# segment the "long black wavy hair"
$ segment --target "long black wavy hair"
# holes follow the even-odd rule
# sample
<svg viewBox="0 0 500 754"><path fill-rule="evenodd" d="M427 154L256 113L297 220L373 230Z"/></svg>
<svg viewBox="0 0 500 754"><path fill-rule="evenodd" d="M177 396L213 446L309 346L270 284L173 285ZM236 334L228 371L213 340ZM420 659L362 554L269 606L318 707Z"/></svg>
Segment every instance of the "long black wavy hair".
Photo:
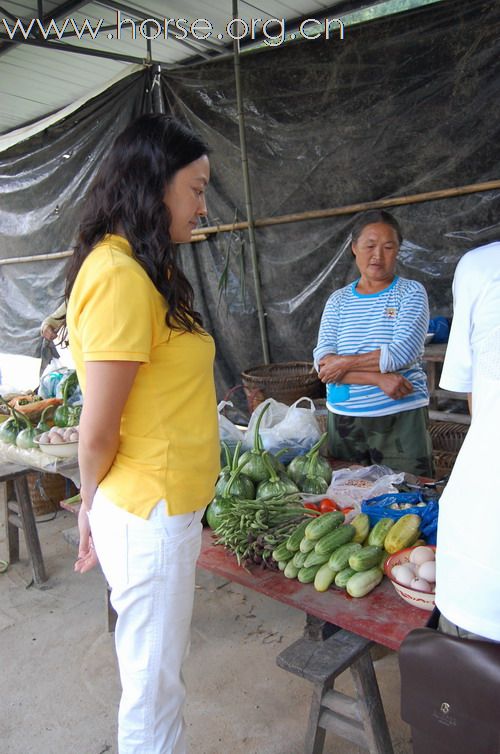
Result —
<svg viewBox="0 0 500 754"><path fill-rule="evenodd" d="M166 187L179 170L208 153L208 148L196 134L176 119L163 115L142 115L125 129L116 139L98 171L87 193L74 251L67 271L65 297L67 303L81 265L94 247L106 234L119 233L129 241L135 256L167 303L166 322L169 328L193 332L202 330L201 315L193 309L194 293L191 285L177 263L175 246L171 240L169 230L171 216L163 201Z"/></svg>

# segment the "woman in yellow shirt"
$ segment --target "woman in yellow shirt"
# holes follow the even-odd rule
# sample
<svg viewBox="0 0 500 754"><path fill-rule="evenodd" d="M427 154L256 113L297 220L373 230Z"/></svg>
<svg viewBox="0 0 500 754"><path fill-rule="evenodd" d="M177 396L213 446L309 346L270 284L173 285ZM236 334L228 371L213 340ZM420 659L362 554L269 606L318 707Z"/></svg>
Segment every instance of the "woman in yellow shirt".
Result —
<svg viewBox="0 0 500 754"><path fill-rule="evenodd" d="M178 122L161 114L140 117L117 138L89 190L66 286L67 322L70 346L84 396L79 445L82 505L79 516L80 544L75 570L84 573L99 560L111 589L111 601L118 614L115 638L122 688L119 716L119 754L185 754L181 665L187 648L193 601L195 566L201 543L201 520L205 506L212 499L219 468L218 428L213 370L214 344L193 307L193 290L178 264L179 243L188 243L200 217L206 214L205 192L210 172L206 146L194 133Z"/></svg>

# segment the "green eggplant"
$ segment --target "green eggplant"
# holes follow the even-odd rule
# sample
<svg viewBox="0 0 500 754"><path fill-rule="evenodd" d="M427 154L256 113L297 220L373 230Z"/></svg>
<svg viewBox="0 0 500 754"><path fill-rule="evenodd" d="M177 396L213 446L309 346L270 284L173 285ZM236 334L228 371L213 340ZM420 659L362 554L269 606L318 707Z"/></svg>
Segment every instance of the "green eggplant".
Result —
<svg viewBox="0 0 500 754"><path fill-rule="evenodd" d="M292 459L286 470L288 475L297 485L303 477L307 475L313 456L323 445L327 437L327 433L324 433L318 441L311 448L306 454L298 456ZM317 455L317 474L323 477L329 485L332 475L332 470L327 460Z"/></svg>
<svg viewBox="0 0 500 754"><path fill-rule="evenodd" d="M225 487L231 475L231 469L232 461L230 451L228 445L222 440L221 445L223 449L226 463L222 468L217 482L215 488L215 497L222 497Z"/></svg>
<svg viewBox="0 0 500 754"><path fill-rule="evenodd" d="M49 410L54 411L55 409L54 405L49 405L43 410L38 423L36 426L36 429L39 434L49 431L50 426L45 419L46 415Z"/></svg>
<svg viewBox="0 0 500 754"><path fill-rule="evenodd" d="M19 431L16 437L15 443L18 448L23 449L30 449L36 447L34 439L38 432L29 419L23 414L13 409L14 415L17 419L20 426L24 424L24 428Z"/></svg>
<svg viewBox="0 0 500 754"><path fill-rule="evenodd" d="M78 383L76 372L71 372L64 380L62 384L62 397L63 403L57 407L53 417L55 425L61 427L75 426L73 422L76 416L75 412L76 406L72 407L68 405L68 399ZM78 419L77 424L79 420L79 415L78 414Z"/></svg>
<svg viewBox="0 0 500 754"><path fill-rule="evenodd" d="M283 496L288 494L300 492L298 488L291 480L286 481L280 477L273 467L269 459L269 453L265 450L262 455L262 459L267 469L269 479L260 482L257 488L256 499L269 499Z"/></svg>
<svg viewBox="0 0 500 754"><path fill-rule="evenodd" d="M253 449L244 452L239 460L239 464L242 468L244 472L254 483L258 483L269 478L267 467L262 459L263 447L259 432L261 422L263 417L270 405L268 402L261 411L255 424ZM280 470L284 469L283 465L269 453L269 459L273 467Z"/></svg>
<svg viewBox="0 0 500 754"><path fill-rule="evenodd" d="M15 418L11 416L5 421L0 425L0 442L7 444L15 445L17 435L20 431L20 427Z"/></svg>
<svg viewBox="0 0 500 754"><path fill-rule="evenodd" d="M307 473L299 482L299 486L302 492L309 494L325 494L329 485L318 469L318 465L319 449L314 452L311 458Z"/></svg>
<svg viewBox="0 0 500 754"><path fill-rule="evenodd" d="M255 498L255 488L252 479L243 472L243 467L238 464L241 442L238 442L234 452L230 476L223 490L222 496L226 498L230 497L250 500Z"/></svg>

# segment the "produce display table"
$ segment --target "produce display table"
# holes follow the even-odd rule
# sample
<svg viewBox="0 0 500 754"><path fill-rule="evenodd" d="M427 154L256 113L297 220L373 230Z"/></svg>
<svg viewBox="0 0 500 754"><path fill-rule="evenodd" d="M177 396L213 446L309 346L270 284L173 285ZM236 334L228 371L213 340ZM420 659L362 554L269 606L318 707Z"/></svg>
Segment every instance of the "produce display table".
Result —
<svg viewBox="0 0 500 754"><path fill-rule="evenodd" d="M79 484L79 474L77 458L59 459L51 457L36 449L22 450L13 446L0 443L0 514L5 524L8 563L15 563L19 558L19 529L23 532L33 571L33 583L39 587L48 580L46 573L32 504L27 479L28 472L35 470L62 475L70 479L75 483ZM9 499L7 482L12 483L14 499Z"/></svg>
<svg viewBox="0 0 500 754"><path fill-rule="evenodd" d="M408 605L396 593L390 582L386 579L369 594L361 599L352 598L344 592L333 588L323 593L317 592L311 584L302 584L295 579L287 579L280 571L264 570L257 566L250 571L238 565L235 557L227 552L222 546L214 546L212 531L205 528L202 538L202 548L198 562L198 566L215 574L291 606L320 619L326 621L396 651L407 633L412 629L424 626L429 616L428 612Z"/></svg>
<svg viewBox="0 0 500 754"><path fill-rule="evenodd" d="M8 562L13 563L19 560L19 530L23 531L28 552L32 565L33 581L36 586L43 584L47 579L33 508L31 502L26 476L28 469L15 464L0 462L0 497L7 538ZM9 499L9 491L8 482L13 490L13 499Z"/></svg>
<svg viewBox="0 0 500 754"><path fill-rule="evenodd" d="M279 654L276 662L280 667L311 682L313 687L308 726L305 736L304 754L322 754L327 729L374 754L394 754L370 651L373 641L396 651L409 631L424 626L429 616L428 612L410 606L398 596L389 582L385 580L364 598L354 599L341 590L331 589L321 593L316 591L312 584L302 584L294 579L288 579L280 572L254 567L250 570L239 566L235 557L219 546L214 545L212 530L205 529L202 536L202 545L198 566L217 575L303 611L311 618L325 621L330 634L324 641L314 641L306 634ZM334 689L335 679L348 668L352 676L356 695L348 696Z"/></svg>

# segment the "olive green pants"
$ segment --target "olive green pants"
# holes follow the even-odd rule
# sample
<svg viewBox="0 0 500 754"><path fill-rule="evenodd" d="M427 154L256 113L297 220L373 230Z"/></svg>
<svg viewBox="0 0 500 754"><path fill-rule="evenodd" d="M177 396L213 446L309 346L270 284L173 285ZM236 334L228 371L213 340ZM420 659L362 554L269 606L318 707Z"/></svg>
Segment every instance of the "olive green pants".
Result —
<svg viewBox="0 0 500 754"><path fill-rule="evenodd" d="M330 455L335 459L359 463L363 465L382 464L398 471L405 471L420 476L433 477L432 444L428 429L428 412L425 407L386 416L370 417L346 416L328 412L328 447Z"/></svg>

